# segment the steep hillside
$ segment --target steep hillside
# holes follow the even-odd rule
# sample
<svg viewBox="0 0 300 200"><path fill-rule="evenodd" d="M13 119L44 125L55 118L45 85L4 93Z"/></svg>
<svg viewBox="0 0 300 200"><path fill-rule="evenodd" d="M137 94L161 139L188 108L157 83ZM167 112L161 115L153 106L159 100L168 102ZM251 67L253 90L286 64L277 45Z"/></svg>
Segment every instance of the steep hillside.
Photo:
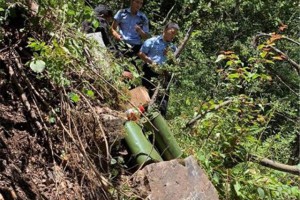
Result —
<svg viewBox="0 0 300 200"><path fill-rule="evenodd" d="M104 75L105 67L103 63L95 64L99 56L94 58L92 50L87 48L77 58L56 44L59 38L55 38L45 31L45 24L41 24L41 19L35 15L34 11L29 9L32 5L17 3L10 6L5 25L1 30L4 43L0 45L0 176L0 199L100 199L108 199L117 198L121 193L112 191L117 190L121 175L126 174L119 163L110 163L113 157L117 157L120 153L127 155L119 141L122 136L124 118L119 108L118 91ZM28 64L33 57L34 51L38 52L49 51L44 55L53 56L51 61L46 64L40 60ZM43 49L43 43L37 48L37 42L45 40L52 49ZM49 12L48 18L54 17L53 12ZM28 41L32 41L30 49ZM47 72L43 70L46 66Z"/></svg>

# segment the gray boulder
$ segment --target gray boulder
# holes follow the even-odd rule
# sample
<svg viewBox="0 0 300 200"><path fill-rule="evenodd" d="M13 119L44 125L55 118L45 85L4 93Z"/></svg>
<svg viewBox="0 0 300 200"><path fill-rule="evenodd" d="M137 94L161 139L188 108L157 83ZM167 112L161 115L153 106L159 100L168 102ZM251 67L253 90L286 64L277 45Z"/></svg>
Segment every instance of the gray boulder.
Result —
<svg viewBox="0 0 300 200"><path fill-rule="evenodd" d="M136 192L142 199L157 200L219 200L218 194L215 188L208 178L203 169L198 165L196 160L191 155L187 158L183 159L179 160L179 159L168 161L156 163L148 165L141 170L136 173L133 177L133 186L136 190Z"/></svg>

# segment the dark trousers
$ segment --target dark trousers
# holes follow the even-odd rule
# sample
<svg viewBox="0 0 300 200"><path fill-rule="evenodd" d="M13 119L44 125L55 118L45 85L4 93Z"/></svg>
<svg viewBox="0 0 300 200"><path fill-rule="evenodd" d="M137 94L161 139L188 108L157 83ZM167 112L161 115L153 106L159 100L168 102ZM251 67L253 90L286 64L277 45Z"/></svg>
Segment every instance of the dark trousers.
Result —
<svg viewBox="0 0 300 200"><path fill-rule="evenodd" d="M130 58L134 58L136 56L140 49L142 45L130 45L124 42L120 42L116 44L116 48L119 52L120 53L125 57Z"/></svg>
<svg viewBox="0 0 300 200"><path fill-rule="evenodd" d="M120 42L116 44L117 54L114 55L117 57L124 57L129 58L131 63L134 65L137 70L138 72L139 70L138 66L137 68L136 60L138 57L137 58L137 53L138 53L142 45L132 45L130 46L128 45L124 42ZM130 71L129 69L125 69L125 71Z"/></svg>
<svg viewBox="0 0 300 200"><path fill-rule="evenodd" d="M153 78L159 78L159 74L155 72L150 68L148 64L144 64L143 67L144 77L143 75L142 81L142 85L148 89L149 94L150 98L152 97L155 91L155 89L157 86L150 80ZM166 116L167 111L167 107L169 99L169 88L167 88L167 85L170 79L167 75L164 78L162 85L163 88L166 89L163 94L158 94L158 95L155 102L158 106L158 108L160 112L163 116Z"/></svg>

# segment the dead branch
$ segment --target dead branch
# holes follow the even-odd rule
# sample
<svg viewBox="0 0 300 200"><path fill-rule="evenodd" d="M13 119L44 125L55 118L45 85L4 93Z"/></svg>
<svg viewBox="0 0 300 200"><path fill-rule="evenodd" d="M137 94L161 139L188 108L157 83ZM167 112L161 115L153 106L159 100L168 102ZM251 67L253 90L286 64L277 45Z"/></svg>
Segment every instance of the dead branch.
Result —
<svg viewBox="0 0 300 200"><path fill-rule="evenodd" d="M259 158L258 156L254 155L250 155L248 159L248 161L249 161L260 164L261 165L270 168L280 171L289 173L294 174L300 176L300 167L296 166L293 166L284 164L271 160L267 158Z"/></svg>
<svg viewBox="0 0 300 200"><path fill-rule="evenodd" d="M56 118L65 132L67 132L73 143L74 144L75 144L85 157L90 166L93 170L101 183L101 185L105 187L106 188L110 185L109 181L103 176L101 175L87 156L83 146L82 143L77 144L77 143L73 135L64 125L62 121L58 115L56 113L53 107L50 106L37 91L33 88L32 84L29 84L30 88L33 89L34 92L41 101L49 107L56 116ZM31 118L35 120L34 122L38 128L39 131L43 130L42 126L38 120L37 121L37 116L33 109L23 89L17 79L17 77L13 68L12 68L12 64L8 65L9 69L9 73L20 94L21 101L22 101L26 109L30 114ZM15 60L15 62L21 70L22 67L17 55L13 53L13 56L12 56Z"/></svg>
<svg viewBox="0 0 300 200"><path fill-rule="evenodd" d="M151 110L153 106L153 105L155 102L157 98L159 90L161 87L160 86L160 82L158 82L158 84L155 89L154 94L152 96L150 101L148 105L148 110Z"/></svg>
<svg viewBox="0 0 300 200"><path fill-rule="evenodd" d="M259 37L271 37L272 35L273 34L262 33L258 33L254 38L255 42ZM300 43L286 36L282 36L282 38L287 40L300 46Z"/></svg>
<svg viewBox="0 0 300 200"><path fill-rule="evenodd" d="M18 91L19 95L19 97L24 106L25 106L26 110L29 114L32 119L33 120L36 127L39 131L43 132L43 127L39 121L38 120L37 116L30 103L27 96L17 78L16 72L15 71L12 66L13 66L13 64L12 60L8 60L8 65L9 74L12 80ZM21 65L20 61L16 58L18 58L16 54L13 51L12 54L15 62L18 67L22 67L18 65Z"/></svg>
<svg viewBox="0 0 300 200"><path fill-rule="evenodd" d="M205 112L198 115L187 123L185 127L186 128L191 126L195 124L195 122L196 122L207 114L207 113L218 110L219 109L224 106L228 105L233 102L233 99L232 99L225 101L220 104L216 106L212 109L210 109L206 111Z"/></svg>
<svg viewBox="0 0 300 200"><path fill-rule="evenodd" d="M89 101L81 92L77 90L77 92L85 101L92 111L92 112L95 117L97 121L97 123L99 127L104 140L107 154L106 157L107 155L107 161L109 161L110 160L109 147L106 135L105 135L101 122L100 122L98 117L96 116L98 116L95 110Z"/></svg>
<svg viewBox="0 0 300 200"><path fill-rule="evenodd" d="M196 25L194 22L189 28L184 38L184 39L176 51L175 50L174 57L177 58L178 58L181 53L185 47L188 41L191 36L192 33L196 26Z"/></svg>
<svg viewBox="0 0 300 200"><path fill-rule="evenodd" d="M278 54L283 55L286 60L291 64L293 68L297 71L298 75L300 74L300 65L296 63L296 62L291 59L290 59L288 55L282 52L282 51L275 47L271 45L267 46L269 47L277 53L280 53Z"/></svg>
<svg viewBox="0 0 300 200"><path fill-rule="evenodd" d="M171 13L175 7L176 4L176 2L168 12L162 23L163 24L165 24L169 18Z"/></svg>
<svg viewBox="0 0 300 200"><path fill-rule="evenodd" d="M168 83L164 93L163 98L162 98L159 106L161 106L166 97L167 94L167 96L170 95L166 93L169 91L169 90L174 77L174 72L173 74L172 72L171 77Z"/></svg>
<svg viewBox="0 0 300 200"><path fill-rule="evenodd" d="M85 153L84 148L81 143L78 145L75 138L74 137L70 130L66 127L61 119L56 113L54 109L52 111L55 115L57 120L60 124L63 129L68 135L72 141L74 145L76 145L78 149L84 156L84 157L89 165L95 173L99 180L102 186L106 188L112 184L105 178L105 177L101 175L92 162L86 154L86 151Z"/></svg>
<svg viewBox="0 0 300 200"><path fill-rule="evenodd" d="M293 93L297 96L298 94L294 89L293 91L292 87L295 88L298 86L293 84L291 85L292 84L288 83L288 80L284 77L280 75L270 66L266 65L266 67L271 73L272 74L277 77L279 81L284 85Z"/></svg>
<svg viewBox="0 0 300 200"><path fill-rule="evenodd" d="M297 96L300 95L295 91L288 85L282 80L280 76L276 75L276 76L280 82L284 84L289 90Z"/></svg>
<svg viewBox="0 0 300 200"><path fill-rule="evenodd" d="M277 53L283 56L286 60L286 61L290 63L293 68L297 71L298 75L300 74L300 65L293 60L286 54L277 48L271 45L268 45L269 49L270 48ZM261 37L272 37L272 34L260 33L258 33L253 39L253 45L255 48L258 44L258 39ZM298 45L300 45L300 43L285 36L283 36L280 38L285 39Z"/></svg>

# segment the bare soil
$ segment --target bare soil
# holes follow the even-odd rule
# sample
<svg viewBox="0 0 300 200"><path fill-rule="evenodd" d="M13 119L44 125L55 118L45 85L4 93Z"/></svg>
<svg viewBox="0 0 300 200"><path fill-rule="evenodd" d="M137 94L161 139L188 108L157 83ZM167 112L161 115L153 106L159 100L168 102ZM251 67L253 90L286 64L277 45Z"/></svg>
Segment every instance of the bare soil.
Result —
<svg viewBox="0 0 300 200"><path fill-rule="evenodd" d="M119 113L103 106L98 102L84 101L79 105L75 105L68 100L67 92L55 86L45 78L39 78L24 64L32 58L32 53L27 47L28 37L47 37L37 25L29 22L38 20L23 6L16 6L10 12L16 14L8 17L6 25L0 28L0 34L4 34L3 39L4 43L0 45L0 200L27 200L52 199L62 200L89 199L93 200L100 199L116 199L119 192L112 192L108 190L118 190L119 184L119 179L122 175L122 165L115 163L111 164L111 158L127 153L119 143L119 138L122 134L122 128L123 120ZM75 81L81 82L80 76L73 74ZM61 110L56 112L55 108ZM50 117L54 118L51 122Z"/></svg>

